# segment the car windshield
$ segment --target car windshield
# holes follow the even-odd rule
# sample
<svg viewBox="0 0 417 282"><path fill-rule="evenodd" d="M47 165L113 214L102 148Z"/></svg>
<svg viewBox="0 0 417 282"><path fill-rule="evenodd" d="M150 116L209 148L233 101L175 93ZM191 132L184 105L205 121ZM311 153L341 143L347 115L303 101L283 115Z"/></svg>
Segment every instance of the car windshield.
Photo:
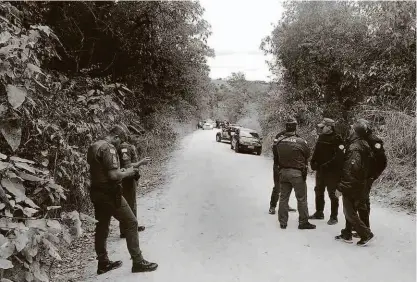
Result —
<svg viewBox="0 0 417 282"><path fill-rule="evenodd" d="M259 138L259 134L255 132L243 131L241 131L240 134L241 137L254 138Z"/></svg>

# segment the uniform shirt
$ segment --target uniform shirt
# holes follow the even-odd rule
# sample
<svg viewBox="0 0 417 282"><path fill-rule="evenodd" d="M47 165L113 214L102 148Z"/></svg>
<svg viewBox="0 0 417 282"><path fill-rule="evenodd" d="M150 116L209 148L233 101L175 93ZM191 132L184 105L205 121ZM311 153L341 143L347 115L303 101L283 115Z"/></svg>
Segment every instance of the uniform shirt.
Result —
<svg viewBox="0 0 417 282"><path fill-rule="evenodd" d="M275 136L275 140L274 138L272 148L274 160L274 166L278 166L278 153L276 149L276 146L281 136L282 138L286 132L286 130L280 132ZM299 137L296 133L295 136Z"/></svg>
<svg viewBox="0 0 417 282"><path fill-rule="evenodd" d="M330 134L320 134L320 135L315 146L314 152L311 161L311 168L314 170L322 169L325 171L338 172L342 169L345 148L341 138L334 132Z"/></svg>
<svg viewBox="0 0 417 282"><path fill-rule="evenodd" d="M342 173L341 179L337 189L345 195L348 195L355 198L361 197L361 196L365 190L366 184L367 179L368 181L369 167L369 158L371 149L367 142L360 138L356 137L356 138L352 140L346 151Z"/></svg>
<svg viewBox="0 0 417 282"><path fill-rule="evenodd" d="M281 168L291 168L303 170L306 168L307 162L310 155L310 150L305 140L299 137L292 133L286 133L278 139L276 148L278 155L278 166Z"/></svg>
<svg viewBox="0 0 417 282"><path fill-rule="evenodd" d="M136 150L134 146L126 142L123 142L120 146L118 152L120 160L120 164L121 168L127 168L131 167L131 164L139 161L138 156Z"/></svg>
<svg viewBox="0 0 417 282"><path fill-rule="evenodd" d="M104 140L99 140L91 145L88 150L87 157L87 161L90 167L90 172L92 185L104 185L114 183L110 179L108 175L108 171L116 169L119 169L119 160L116 149L113 145L108 142Z"/></svg>

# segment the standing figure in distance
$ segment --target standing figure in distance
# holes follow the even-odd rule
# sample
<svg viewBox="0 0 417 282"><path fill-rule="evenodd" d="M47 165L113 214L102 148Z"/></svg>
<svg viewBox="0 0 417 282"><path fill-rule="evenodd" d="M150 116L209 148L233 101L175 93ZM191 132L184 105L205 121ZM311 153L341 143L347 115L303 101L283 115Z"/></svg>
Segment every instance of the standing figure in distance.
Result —
<svg viewBox="0 0 417 282"><path fill-rule="evenodd" d="M346 221L345 229L341 229L341 234L335 237L336 240L342 240L348 243L352 243L352 228L354 228L361 239L356 245L365 246L375 237L370 229L358 215L358 211L366 202L368 191L368 180L370 176L370 164L373 157L371 148L365 139L368 132L367 123L359 120L353 124L345 156L341 179L337 187L336 196L343 195L343 204Z"/></svg>
<svg viewBox="0 0 417 282"><path fill-rule="evenodd" d="M138 227L138 223L131 209L122 195L121 180L129 178L139 178L139 173L137 169L130 168L124 171L120 169L117 151L121 143L127 140L127 133L121 125L117 125L112 128L107 136L102 140L97 141L89 147L87 155L87 161L90 167L91 186L90 189L90 197L94 207L95 219L97 220L95 232L95 250L97 255L98 265L97 274L101 274L121 266L123 261L110 261L106 249L106 242L108 237L110 221L112 216L125 226L125 231L127 247L132 260L132 272L137 272L154 271L159 265L146 261L143 257L139 244Z"/></svg>
<svg viewBox="0 0 417 282"><path fill-rule="evenodd" d="M293 188L297 199L299 218L299 229L315 229L316 226L308 222L307 189L306 183L308 159L310 155L310 150L305 140L297 136L296 133L297 121L292 118L286 121L286 133L278 139L276 147L277 151L281 192L279 203L278 216L281 228L286 230L288 219L288 203L291 192Z"/></svg>
<svg viewBox="0 0 417 282"><path fill-rule="evenodd" d="M139 161L137 153L135 146L131 144L126 141L122 143L118 149L118 153L122 170L125 170L131 167L135 168L139 168L140 166L148 164L151 158L145 158ZM122 180L123 192L123 196L127 202L136 218L137 218L137 209L136 192L138 178L126 178ZM126 238L126 235L124 233L125 228L122 223L119 225L120 231L120 238ZM138 226L138 231L140 232L145 230L145 226Z"/></svg>
<svg viewBox="0 0 417 282"><path fill-rule="evenodd" d="M317 141L311 161L311 168L316 171L315 203L316 207L316 212L308 219L324 219L325 194L326 186L331 203L331 213L330 218L327 223L330 225L335 225L338 221L338 216L339 200L335 194L337 184L340 178L341 169L343 164L344 150L344 146L341 138L335 133L335 124L334 120L325 117L322 122L318 124L318 128L321 128L319 137Z"/></svg>

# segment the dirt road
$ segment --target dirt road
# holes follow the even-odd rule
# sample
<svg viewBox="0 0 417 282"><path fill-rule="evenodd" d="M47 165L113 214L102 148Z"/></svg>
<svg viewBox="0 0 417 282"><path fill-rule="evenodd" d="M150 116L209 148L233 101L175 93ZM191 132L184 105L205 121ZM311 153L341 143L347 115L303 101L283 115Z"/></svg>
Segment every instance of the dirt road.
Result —
<svg viewBox="0 0 417 282"><path fill-rule="evenodd" d="M215 143L215 131L197 131L184 139L181 148L174 155L167 169L171 176L165 188L139 199L140 219L148 229L140 234L141 247L146 258L159 263L157 272L142 274L131 274L131 263L124 240L118 238L118 231L113 229L108 244L110 258L123 260L124 267L99 276L95 275L97 261L91 261L86 270L84 281L153 281L157 282L176 281L186 282L279 281L285 282L316 281L324 282L345 281L363 282L368 281L407 282L416 281L416 238L414 217L399 212L377 207L375 203L372 208L371 224L377 239L368 246L363 248L335 241L334 237L343 227L343 219L335 226L328 226L325 221L314 221L317 226L316 230L297 230L298 213L291 213L287 230L280 230L277 217L268 214L269 198L272 186L272 161L262 156L234 153L228 144ZM314 194L314 183L311 177L308 182L310 212L313 212ZM290 204L295 207L296 203L293 192Z"/></svg>

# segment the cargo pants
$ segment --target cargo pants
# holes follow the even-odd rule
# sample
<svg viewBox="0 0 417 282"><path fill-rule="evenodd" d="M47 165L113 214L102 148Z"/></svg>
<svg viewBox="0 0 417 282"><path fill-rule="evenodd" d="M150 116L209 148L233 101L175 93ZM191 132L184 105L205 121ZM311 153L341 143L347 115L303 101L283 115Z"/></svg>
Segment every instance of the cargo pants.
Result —
<svg viewBox="0 0 417 282"><path fill-rule="evenodd" d="M319 170L316 173L316 179L315 196L316 214L323 214L325 205L325 191L327 187L328 195L330 199L331 205L331 213L330 217L336 219L338 215L339 201L335 194L336 188L339 180L337 176L329 172Z"/></svg>
<svg viewBox="0 0 417 282"><path fill-rule="evenodd" d="M346 225L344 230L342 230L342 233L348 236L351 236L353 228L361 238L367 238L371 232L369 228L360 217L357 212L360 210L361 206L365 206L366 210L366 203L362 200L355 199L351 197L347 196L343 196L343 208L346 220Z"/></svg>
<svg viewBox="0 0 417 282"><path fill-rule="evenodd" d="M136 195L137 181L134 179L125 179L122 181L123 191L123 196L125 199L129 207L131 208L132 212L136 219L137 219L137 210ZM121 235L125 234L124 230L127 228L126 227L121 221L119 225Z"/></svg>
<svg viewBox="0 0 417 282"><path fill-rule="evenodd" d="M123 196L122 196L119 204L116 204L114 197L99 191L92 191L90 195L94 206L95 218L97 221L95 231L95 249L98 261L108 261L108 256L106 246L109 233L110 220L112 216L123 225L126 238L127 247L131 257L134 262L141 261L143 258L139 243L138 226L137 220L128 204Z"/></svg>
<svg viewBox="0 0 417 282"><path fill-rule="evenodd" d="M307 187L301 170L294 169L288 168L284 168L279 170L280 186L280 196L278 214L278 219L281 225L287 225L288 219L288 211L289 207L288 202L293 188L294 190L297 201L297 205L299 216L299 224L303 224L308 222L308 215L309 217L307 202Z"/></svg>

